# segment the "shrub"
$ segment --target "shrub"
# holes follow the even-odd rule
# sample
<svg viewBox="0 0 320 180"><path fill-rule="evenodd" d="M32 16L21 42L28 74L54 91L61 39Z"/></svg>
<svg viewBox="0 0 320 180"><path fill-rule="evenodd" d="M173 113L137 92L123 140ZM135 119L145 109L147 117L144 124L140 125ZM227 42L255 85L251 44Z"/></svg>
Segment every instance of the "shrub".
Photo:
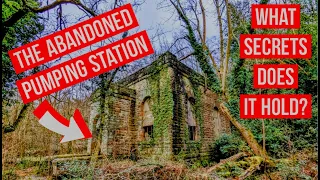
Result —
<svg viewBox="0 0 320 180"><path fill-rule="evenodd" d="M210 152L210 160L218 162L221 159L225 159L242 151L244 151L248 149L245 142L239 137L232 134L223 134L212 144Z"/></svg>

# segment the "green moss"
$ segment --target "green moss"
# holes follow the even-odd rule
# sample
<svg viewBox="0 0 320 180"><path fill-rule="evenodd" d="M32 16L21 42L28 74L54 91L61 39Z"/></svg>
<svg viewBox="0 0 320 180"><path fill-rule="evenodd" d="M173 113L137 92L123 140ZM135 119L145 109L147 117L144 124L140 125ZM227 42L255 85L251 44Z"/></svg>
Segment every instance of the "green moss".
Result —
<svg viewBox="0 0 320 180"><path fill-rule="evenodd" d="M200 140L201 142L204 135L203 128L203 111L202 113L203 108L203 104L201 100L202 100L202 95L203 95L201 91L200 92L198 85L197 87L193 86L192 86L195 97L195 100L194 109L197 122L200 128ZM193 82L192 84L194 84Z"/></svg>
<svg viewBox="0 0 320 180"><path fill-rule="evenodd" d="M201 100L202 93L198 83L199 81L199 76L192 76L190 80L191 88L193 89L194 97L193 109L193 113L194 113L197 125L199 128L199 137L200 138L195 141L188 140L190 135L189 132L188 127L185 121L186 115L185 111L182 111L185 113L180 114L178 118L182 128L183 132L182 143L185 145L175 157L177 161L185 161L187 160L189 165L194 166L203 165L207 165L206 161L208 160L204 158L200 155L202 144L203 146L203 134L204 136L203 127L203 119L204 121L202 114L203 104ZM184 102L180 102L184 97L184 95L177 94L180 98L176 98L177 104L181 104Z"/></svg>
<svg viewBox="0 0 320 180"><path fill-rule="evenodd" d="M163 65L156 68L158 69L163 69L158 73L154 74L147 79L150 85L150 90L152 103L151 108L154 117L153 132L153 137L149 143L154 146L158 150L157 154L170 153L167 151L165 151L166 148L171 147L171 137L169 134L170 130L168 129L171 127L173 116L173 104L174 106L173 97L171 83L171 77L169 72L167 67L166 69Z"/></svg>
<svg viewBox="0 0 320 180"><path fill-rule="evenodd" d="M18 177L16 173L15 174L15 170L16 169L12 168L8 170L4 170L2 173L2 179L4 180L17 179Z"/></svg>
<svg viewBox="0 0 320 180"><path fill-rule="evenodd" d="M202 93L194 79L191 79L192 88L195 98L194 96L195 101L193 105L193 110L196 120L197 126L199 126L200 132L199 131L200 138L195 141L190 141L189 138L189 134L188 127L186 126L184 126L185 132L185 142L187 146L187 150L188 156L192 156L194 157L199 156L200 150L202 146L202 142L204 134L203 129L203 114L202 110L203 108L203 104L201 100ZM197 76L193 76L191 77L195 77Z"/></svg>

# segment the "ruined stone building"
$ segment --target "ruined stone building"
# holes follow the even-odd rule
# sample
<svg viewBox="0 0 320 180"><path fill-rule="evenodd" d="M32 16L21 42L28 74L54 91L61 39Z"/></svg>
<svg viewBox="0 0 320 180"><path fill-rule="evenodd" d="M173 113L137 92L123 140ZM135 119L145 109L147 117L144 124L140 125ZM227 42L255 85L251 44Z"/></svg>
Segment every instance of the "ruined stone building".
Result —
<svg viewBox="0 0 320 180"><path fill-rule="evenodd" d="M230 123L224 115L220 113L218 99L216 94L206 88L206 79L201 75L177 60L175 56L170 53L166 53L160 57L150 65L142 69L122 80L112 87L112 91L106 100L107 108L106 126L104 130L101 148L102 153L106 155L111 155L119 157L129 157L133 155L140 158L149 157L157 157L169 159L184 158L205 157L209 155L210 147L218 135L224 132L226 133L230 132ZM100 123L94 121L98 114L98 102L93 102L89 126L94 134L96 128L92 128ZM88 152L92 147L93 143L89 139Z"/></svg>

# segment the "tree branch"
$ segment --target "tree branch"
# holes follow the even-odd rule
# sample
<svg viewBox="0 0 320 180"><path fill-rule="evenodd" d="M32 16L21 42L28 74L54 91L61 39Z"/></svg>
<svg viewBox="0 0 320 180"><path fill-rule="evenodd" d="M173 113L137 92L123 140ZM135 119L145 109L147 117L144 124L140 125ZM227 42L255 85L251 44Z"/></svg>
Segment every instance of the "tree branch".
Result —
<svg viewBox="0 0 320 180"><path fill-rule="evenodd" d="M57 0L54 2L48 5L41 8L35 8L28 5L27 0L23 0L23 7L15 13L8 19L4 21L1 27L1 31L4 33L1 33L1 42L2 42L7 32L9 27L11 27L25 15L29 12L40 13L47 11L54 8L59 5L66 4L73 4L83 9L91 15L94 16L98 15L94 12L94 11L87 7L79 1L77 0Z"/></svg>
<svg viewBox="0 0 320 180"><path fill-rule="evenodd" d="M93 16L96 16L96 13L94 12L79 1L73 0L57 0L54 2L48 5L41 8L35 8L28 5L27 0L23 0L23 3L24 7L15 13L7 20L3 22L2 26L9 27L13 26L17 21L23 17L26 13L31 12L37 13L41 13L54 8L59 5L66 4L73 4L82 8L86 11Z"/></svg>
<svg viewBox="0 0 320 180"><path fill-rule="evenodd" d="M226 7L226 11L228 32L228 39L227 44L226 55L224 60L223 73L221 83L222 81L222 92L225 93L226 89L226 78L228 70L228 63L230 55L231 41L232 39L231 18L229 2L228 0L225 0Z"/></svg>
<svg viewBox="0 0 320 180"><path fill-rule="evenodd" d="M258 143L254 138L253 134L248 130L240 123L234 118L232 116L228 108L223 104L225 103L221 103L220 106L222 113L226 115L226 116L234 126L238 129L242 136L244 138L248 145L252 150L255 155L263 157L267 159L269 159L269 158L266 152L263 151L261 147Z"/></svg>
<svg viewBox="0 0 320 180"><path fill-rule="evenodd" d="M222 19L220 9L219 0L214 0L214 2L216 9L218 17L219 34L220 36L220 72L224 71L223 70L223 61L222 61L224 58L224 51L223 47L224 49L223 34L222 23ZM220 79L222 78L220 73L220 76L219 74Z"/></svg>
<svg viewBox="0 0 320 180"><path fill-rule="evenodd" d="M202 34L203 38L202 36L203 44L205 44L206 40L206 17L205 10L203 5L202 0L198 1L200 2L201 11L202 13L203 27L203 36Z"/></svg>
<svg viewBox="0 0 320 180"><path fill-rule="evenodd" d="M211 167L206 171L209 173L210 173L216 169L220 166L229 162L234 161L235 161L240 158L244 156L248 156L248 153L244 152L240 152L240 153L234 155L230 157L220 161L220 162L212 167Z"/></svg>
<svg viewBox="0 0 320 180"><path fill-rule="evenodd" d="M19 124L25 116L27 112L27 111L31 105L31 103L27 104L23 104L22 109L21 109L19 114L17 118L13 123L13 124L4 126L3 125L2 130L4 134L6 133L9 133L15 131L15 130L18 126Z"/></svg>
<svg viewBox="0 0 320 180"><path fill-rule="evenodd" d="M27 8L31 11L35 13L41 13L54 8L59 5L66 4L73 4L82 8L90 14L90 15L95 16L96 16L96 13L94 12L83 4L78 0L57 0L54 2L48 5L41 8L35 8L28 5L26 0L23 0L26 5Z"/></svg>
<svg viewBox="0 0 320 180"><path fill-rule="evenodd" d="M93 16L97 16L97 14L92 10L80 2L76 4L78 5L77 6L81 7L83 9L91 15Z"/></svg>
<svg viewBox="0 0 320 180"><path fill-rule="evenodd" d="M195 54L194 52L192 53L191 53L185 56L184 57L179 59L179 61L181 61Z"/></svg>
<svg viewBox="0 0 320 180"><path fill-rule="evenodd" d="M1 27L1 32L2 30L1 37L1 42L2 42L7 32L9 27L11 27L18 21L26 14L27 14L28 11L25 9L21 9L19 10L10 17L10 18L3 22L2 26Z"/></svg>

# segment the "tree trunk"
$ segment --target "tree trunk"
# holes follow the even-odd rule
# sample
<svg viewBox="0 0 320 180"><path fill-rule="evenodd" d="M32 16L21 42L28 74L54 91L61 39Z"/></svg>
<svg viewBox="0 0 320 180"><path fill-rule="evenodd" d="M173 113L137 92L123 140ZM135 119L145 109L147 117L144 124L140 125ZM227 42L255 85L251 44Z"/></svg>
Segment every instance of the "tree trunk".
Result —
<svg viewBox="0 0 320 180"><path fill-rule="evenodd" d="M185 24L188 32L189 43L194 50L195 55L196 59L199 63L202 70L207 76L209 80L209 85L210 89L215 91L217 93L221 92L220 85L218 81L218 77L213 70L213 68L208 62L206 58L205 51L201 45L197 41L189 20L188 18L181 8L179 1L176 2L179 4L176 4L171 0L170 1L177 11L179 16ZM229 109L223 105L225 104L221 104L221 108L231 122L239 131L247 143L254 153L254 154L258 156L267 157L258 143L254 138L253 134L243 126L234 118L232 116L228 110ZM231 37L228 37L229 41L228 43L230 47L231 40ZM230 54L230 48L231 47L227 48L227 54ZM230 55L226 55L226 59L228 60L229 56ZM229 11L226 13L230 15L230 12ZM231 23L231 19L229 19L230 23ZM225 95L221 95L224 97L225 99ZM231 30L230 28L229 31L231 31ZM228 2L228 0L225 1ZM229 27L231 28L231 25ZM227 73L227 71L224 72ZM225 69L227 68L226 66Z"/></svg>
<svg viewBox="0 0 320 180"><path fill-rule="evenodd" d="M206 55L206 51L203 47L201 43L198 43L194 32L193 31L192 27L188 18L184 13L182 9L178 8L182 5L178 4L176 4L171 0L172 5L174 6L177 11L179 16L183 21L186 25L186 28L188 32L188 39L190 44L194 51L194 54L200 66L201 70L205 73L209 80L209 84L210 88L214 90L215 92L219 92L220 90L220 85L217 74L215 73L213 68L209 63Z"/></svg>
<svg viewBox="0 0 320 180"><path fill-rule="evenodd" d="M248 145L252 150L255 155L260 156L266 158L267 158L267 154L264 152L262 148L259 144L254 138L253 134L248 130L241 124L235 119L233 118L228 109L222 102L220 105L222 111L228 118L234 126L238 129L242 136L244 138Z"/></svg>
<svg viewBox="0 0 320 180"><path fill-rule="evenodd" d="M13 123L14 124L10 125L3 126L2 130L4 134L7 133L9 133L15 131L15 130L18 126L21 121L25 118L26 114L28 111L28 110L32 103L28 103L30 104L23 104L23 106L17 118Z"/></svg>
<svg viewBox="0 0 320 180"><path fill-rule="evenodd" d="M215 0L214 3L215 3L218 19L219 30L220 40L220 60L224 59L224 42L223 37L222 16L221 16L219 0ZM223 63L220 63L219 74L220 79L222 79L223 65Z"/></svg>
<svg viewBox="0 0 320 180"><path fill-rule="evenodd" d="M229 162L235 161L242 157L247 156L248 156L248 154L244 152L240 152L240 153L234 155L226 159L222 160L217 164L212 167L211 167L206 171L209 173L213 171L219 167L220 166Z"/></svg>
<svg viewBox="0 0 320 180"><path fill-rule="evenodd" d="M226 6L226 12L228 28L228 39L227 44L226 55L224 60L223 73L221 81L222 83L221 88L222 86L222 93L225 94L226 90L226 79L228 68L228 63L230 56L230 49L232 36L231 25L231 20L230 9L229 5L228 0L225 0Z"/></svg>

